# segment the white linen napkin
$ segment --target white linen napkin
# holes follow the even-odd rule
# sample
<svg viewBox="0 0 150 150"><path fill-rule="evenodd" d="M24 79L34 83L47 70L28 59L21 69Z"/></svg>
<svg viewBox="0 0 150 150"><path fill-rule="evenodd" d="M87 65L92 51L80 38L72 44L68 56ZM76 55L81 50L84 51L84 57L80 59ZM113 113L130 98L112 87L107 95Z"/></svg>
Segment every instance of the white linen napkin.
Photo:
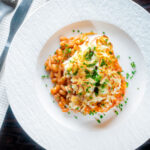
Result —
<svg viewBox="0 0 150 150"><path fill-rule="evenodd" d="M0 77L0 130L7 110L9 104L8 103L7 97L6 93L5 84L2 77L1 79ZM12 17L15 12L14 12L10 14L5 17L0 24L0 55L3 49L8 36L10 23ZM33 0L33 2L29 11L26 18L28 18L32 13L34 11L46 2L49 0ZM20 0L18 4L22 1Z"/></svg>

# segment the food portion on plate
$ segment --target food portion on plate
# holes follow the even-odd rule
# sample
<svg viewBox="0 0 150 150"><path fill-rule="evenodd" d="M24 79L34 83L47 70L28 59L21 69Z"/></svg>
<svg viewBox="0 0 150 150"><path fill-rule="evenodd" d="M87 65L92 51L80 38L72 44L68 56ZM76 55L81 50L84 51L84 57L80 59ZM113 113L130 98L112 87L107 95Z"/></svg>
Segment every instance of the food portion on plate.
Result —
<svg viewBox="0 0 150 150"><path fill-rule="evenodd" d="M51 93L54 97L62 111L65 112L71 111L76 112L80 112L85 115L87 114L100 112L103 113L108 111L115 106L119 105L121 101L123 101L125 95L126 89L126 84L125 77L121 74L122 70L121 66L119 65L118 60L114 53L112 44L109 39L105 34L101 35L91 32L87 33L81 33L73 37L68 38L66 37L60 37L60 48L58 48L53 56L49 56L45 63L45 67L46 71L50 73L50 77L53 83L54 83L54 87L51 89Z"/></svg>

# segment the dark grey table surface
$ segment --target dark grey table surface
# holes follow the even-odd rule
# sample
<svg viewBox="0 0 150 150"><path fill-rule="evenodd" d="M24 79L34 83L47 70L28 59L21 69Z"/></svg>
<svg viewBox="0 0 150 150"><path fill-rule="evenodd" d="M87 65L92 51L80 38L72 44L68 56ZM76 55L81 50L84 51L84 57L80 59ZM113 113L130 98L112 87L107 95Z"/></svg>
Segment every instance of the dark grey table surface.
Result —
<svg viewBox="0 0 150 150"><path fill-rule="evenodd" d="M10 107L9 107L3 124L2 127L0 134L0 150L43 150L43 148L41 147L36 143L26 134L18 123L13 114ZM150 0L133 0L140 5L148 11L150 12ZM140 149L142 150L150 150L150 143L149 145L145 145L145 146Z"/></svg>

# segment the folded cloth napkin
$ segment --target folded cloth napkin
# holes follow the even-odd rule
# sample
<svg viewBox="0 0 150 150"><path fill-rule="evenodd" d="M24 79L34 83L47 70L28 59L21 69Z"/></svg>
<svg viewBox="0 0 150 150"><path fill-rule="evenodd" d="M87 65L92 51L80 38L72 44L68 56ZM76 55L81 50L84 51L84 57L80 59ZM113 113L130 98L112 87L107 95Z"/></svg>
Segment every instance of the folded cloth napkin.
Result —
<svg viewBox="0 0 150 150"><path fill-rule="evenodd" d="M5 84L2 77L0 79L0 130L7 110L9 104L8 103L7 97L6 93ZM10 23L12 17L15 12L14 10L14 12L8 15L4 18L0 24L0 55L3 49L8 36L9 31L9 27ZM34 11L38 8L43 4L49 0L34 0L30 9L26 18L28 18L32 13ZM19 0L19 2L18 5L20 2Z"/></svg>

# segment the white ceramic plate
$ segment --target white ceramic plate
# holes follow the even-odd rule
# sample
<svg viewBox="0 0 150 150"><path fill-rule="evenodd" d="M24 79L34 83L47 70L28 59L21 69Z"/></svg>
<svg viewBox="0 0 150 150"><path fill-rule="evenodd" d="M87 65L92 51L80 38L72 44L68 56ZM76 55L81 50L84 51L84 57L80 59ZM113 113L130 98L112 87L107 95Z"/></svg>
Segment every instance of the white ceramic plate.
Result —
<svg viewBox="0 0 150 150"><path fill-rule="evenodd" d="M38 143L45 148L50 149L101 149L134 149L150 137L149 130L150 121L148 117L150 103L148 100L149 96L148 92L149 88L147 76L149 69L149 56L148 45L150 41L148 28L150 25L148 22L149 17L148 13L138 6L130 1L113 0L109 1L96 0L93 2L89 0L78 1L72 0L67 0L63 1L53 0L33 14L22 26L18 32L11 46L10 52L7 59L5 79L7 83L7 90L9 102L16 117L25 131ZM92 30L101 34L104 30L106 32L114 46L115 55L120 55L119 62L123 68L124 72L131 72L131 68L130 64L133 60L136 64L136 74L133 79L129 81L129 87L126 95L129 99L127 105L119 116L107 117L100 126L92 117L84 117L78 114L78 119L74 119L73 114L69 115L61 112L56 103L53 103L53 98L49 93L50 87L52 87L50 80L42 80L41 75L45 74L44 67L44 63L50 53L52 55L59 45L59 38L61 35L70 36L77 34L72 32L72 29L79 30L83 32L87 32ZM46 83L49 87L44 87ZM131 56L132 60L127 57Z"/></svg>

